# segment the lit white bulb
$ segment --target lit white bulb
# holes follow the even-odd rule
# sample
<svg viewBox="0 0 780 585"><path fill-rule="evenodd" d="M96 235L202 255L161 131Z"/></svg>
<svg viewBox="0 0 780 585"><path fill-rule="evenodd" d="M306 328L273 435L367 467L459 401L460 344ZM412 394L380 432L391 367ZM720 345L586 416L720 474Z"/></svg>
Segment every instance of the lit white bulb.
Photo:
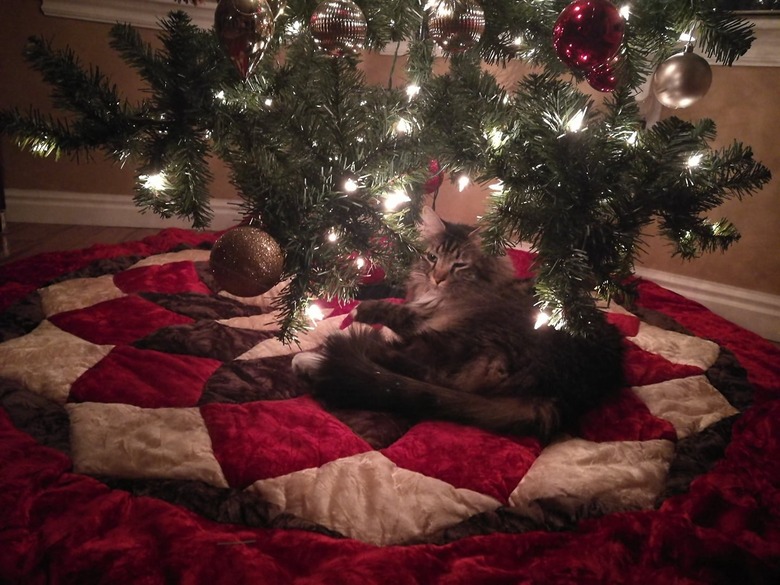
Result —
<svg viewBox="0 0 780 585"><path fill-rule="evenodd" d="M338 239L338 234L337 234L334 232L330 232L327 237L328 241L332 243L335 243Z"/></svg>
<svg viewBox="0 0 780 585"><path fill-rule="evenodd" d="M503 132L499 129L493 129L488 133L488 137L490 144L492 148L497 149L501 146L504 140L504 136Z"/></svg>
<svg viewBox="0 0 780 585"><path fill-rule="evenodd" d="M39 155L43 155L49 151L49 147L46 143L42 142L36 142L32 147L32 152Z"/></svg>
<svg viewBox="0 0 780 585"><path fill-rule="evenodd" d="M700 152L696 154L692 155L688 159L686 163L688 168L694 168L700 165L703 156Z"/></svg>
<svg viewBox="0 0 780 585"><path fill-rule="evenodd" d="M681 33L678 40L683 43L691 43L695 41L696 40L692 33L693 32L684 32L682 33Z"/></svg>
<svg viewBox="0 0 780 585"><path fill-rule="evenodd" d="M353 179L352 178L348 178L345 182L343 188L345 192L350 193L357 191L358 187L358 183Z"/></svg>
<svg viewBox="0 0 780 585"><path fill-rule="evenodd" d="M459 192L461 192L471 183L470 178L466 175L461 175L458 179L457 184L458 182L458 188Z"/></svg>
<svg viewBox="0 0 780 585"><path fill-rule="evenodd" d="M637 144L638 140L638 132L634 131L626 138L626 142L631 146L635 146Z"/></svg>
<svg viewBox="0 0 780 585"><path fill-rule="evenodd" d="M405 134L411 132L412 128L411 124L407 119L401 118L396 122L395 127L395 132L398 134Z"/></svg>
<svg viewBox="0 0 780 585"><path fill-rule="evenodd" d="M442 18L448 17L453 15L453 11L452 7L449 2L445 2L442 0L430 0L425 6L425 10L433 10L433 15Z"/></svg>
<svg viewBox="0 0 780 585"><path fill-rule="evenodd" d="M355 259L355 263L358 269L363 269L366 263L365 259L359 256Z"/></svg>
<svg viewBox="0 0 780 585"><path fill-rule="evenodd" d="M400 189L386 193L384 196L384 207L388 210L394 210L405 203L411 201L411 199L405 191Z"/></svg>
<svg viewBox="0 0 780 585"><path fill-rule="evenodd" d="M307 307L305 311L306 315L312 321L312 326L316 326L317 322L324 320L324 314L321 308L315 303L310 303Z"/></svg>
<svg viewBox="0 0 780 585"><path fill-rule="evenodd" d="M407 86L406 91L407 96L410 100L417 96L421 92L421 87L416 84L412 83Z"/></svg>
<svg viewBox="0 0 780 585"><path fill-rule="evenodd" d="M630 5L626 4L627 5L624 5L619 9L619 13L622 18L626 21L628 21L630 17Z"/></svg>
<svg viewBox="0 0 780 585"><path fill-rule="evenodd" d="M226 100L225 92L222 90L221 90L215 94L215 98L223 102L227 101Z"/></svg>
<svg viewBox="0 0 780 585"><path fill-rule="evenodd" d="M139 175L139 179L142 183L144 188L154 191L159 191L165 188L167 184L167 180L165 174L161 172L149 175Z"/></svg>
<svg viewBox="0 0 780 585"><path fill-rule="evenodd" d="M296 35L302 31L304 27L303 22L298 20L293 20L287 25L288 31L291 35Z"/></svg>
<svg viewBox="0 0 780 585"><path fill-rule="evenodd" d="M266 107L271 107L273 103L273 100L270 98L266 98L268 99L265 99L264 103Z"/></svg>
<svg viewBox="0 0 780 585"><path fill-rule="evenodd" d="M576 133L582 129L587 111L586 109L582 109L573 116L567 124L566 128L570 132Z"/></svg>
<svg viewBox="0 0 780 585"><path fill-rule="evenodd" d="M544 312L540 311L537 317L534 327L536 330L547 324L550 320L550 316Z"/></svg>

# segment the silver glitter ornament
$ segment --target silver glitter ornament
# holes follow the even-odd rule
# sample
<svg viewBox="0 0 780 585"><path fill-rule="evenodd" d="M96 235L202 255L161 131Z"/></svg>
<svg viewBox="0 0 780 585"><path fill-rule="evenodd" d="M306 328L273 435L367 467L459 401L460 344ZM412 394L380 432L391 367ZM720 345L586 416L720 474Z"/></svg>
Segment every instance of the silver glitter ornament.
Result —
<svg viewBox="0 0 780 585"><path fill-rule="evenodd" d="M442 50L451 53L459 53L476 46L485 30L485 21L484 10L475 0L443 0L429 10L428 30L431 37Z"/></svg>
<svg viewBox="0 0 780 585"><path fill-rule="evenodd" d="M367 21L361 9L351 0L325 0L318 5L310 19L310 30L315 42L323 51L332 56L342 56L354 54L363 48L366 39L367 29Z"/></svg>

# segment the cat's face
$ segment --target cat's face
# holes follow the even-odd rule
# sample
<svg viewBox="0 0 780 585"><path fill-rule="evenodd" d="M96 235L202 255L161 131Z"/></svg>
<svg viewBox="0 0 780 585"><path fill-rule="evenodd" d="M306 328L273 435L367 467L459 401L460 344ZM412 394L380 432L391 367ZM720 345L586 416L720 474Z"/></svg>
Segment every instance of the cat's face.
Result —
<svg viewBox="0 0 780 585"><path fill-rule="evenodd" d="M420 227L420 232L428 245L418 268L419 275L426 278L428 286L438 289L451 286L455 283L476 280L479 263L483 257L476 232L472 227L456 224L446 224L429 208L424 208L423 213L423 222Z"/></svg>

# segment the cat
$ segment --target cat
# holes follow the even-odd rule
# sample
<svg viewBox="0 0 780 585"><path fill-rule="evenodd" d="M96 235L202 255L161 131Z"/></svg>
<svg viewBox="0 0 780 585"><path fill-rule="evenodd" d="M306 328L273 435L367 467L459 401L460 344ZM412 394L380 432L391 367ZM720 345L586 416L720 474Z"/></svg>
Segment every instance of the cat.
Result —
<svg viewBox="0 0 780 585"><path fill-rule="evenodd" d="M576 423L577 418L623 386L623 345L619 332L605 321L596 326L597 335L581 337L547 326L535 328L537 314L532 281L518 279L509 257L483 253L480 234L474 227L442 220L430 207L424 207L419 231L426 250L407 278L405 303L363 300L353 312L355 322L385 325L385 332L372 327L356 326L329 336L317 351L296 354L292 369L311 386L313 395L327 404L342 408L389 411L415 420L438 419L474 426L501 434L534 435L545 443L558 433Z"/></svg>

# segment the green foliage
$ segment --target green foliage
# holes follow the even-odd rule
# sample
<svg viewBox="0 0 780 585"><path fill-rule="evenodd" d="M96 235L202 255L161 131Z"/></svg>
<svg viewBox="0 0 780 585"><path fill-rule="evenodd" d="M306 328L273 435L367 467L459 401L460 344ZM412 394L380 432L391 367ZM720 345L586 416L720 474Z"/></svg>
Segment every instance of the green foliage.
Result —
<svg viewBox="0 0 780 585"><path fill-rule="evenodd" d="M547 75L530 75L517 87L507 125L500 127L505 138L488 157L484 174L501 180L502 188L496 193L485 222L490 228L485 237L495 249L514 241L528 241L538 253L538 285L540 305L551 313L552 324L564 324L576 331L587 332L595 314L591 291L607 297L631 292L624 286L647 227L657 220L662 234L673 241L676 254L692 259L706 252L725 249L740 237L735 227L725 220L712 224L705 215L731 197L740 198L759 189L771 178L768 170L753 159L751 150L737 143L726 149L712 150L709 143L715 138L715 124L708 119L693 125L676 118L665 119L649 129L640 128L633 103L621 104L628 96L617 91L603 112L595 110L591 99L563 80ZM587 112L578 131L567 125L579 112Z"/></svg>
<svg viewBox="0 0 780 585"><path fill-rule="evenodd" d="M414 221L421 208L429 160L436 159L450 176L465 172L476 182L500 183L482 220L485 245L496 253L523 239L538 253L538 303L552 314L553 324L586 334L599 317L594 296L622 295L647 226L654 222L684 259L727 248L740 234L726 218L712 223L706 216L727 199L749 196L771 179L768 171L740 142L719 150L711 149L716 127L710 119L691 124L672 117L646 128L633 95L662 60L679 49L678 36L696 28L700 51L728 65L746 52L754 38L749 24L717 8L718 0L646 0L635 3L618 56L619 88L598 104L576 87L584 72L568 70L556 57L551 40L552 27L568 0L496 0L483 3L487 27L477 47L460 55L447 55L448 71L434 72L435 46L426 33L425 0L355 0L368 19L367 48L398 48L399 41L408 41L406 78L421 88L413 100L400 88L371 86L357 67L359 56L334 59L319 53L306 26L318 0L289 0L282 11L275 0L276 27L265 56L244 81L222 51L214 32L197 29L183 12L172 12L161 24L157 49L144 42L132 26L112 27L110 44L146 83L146 95L130 105L100 70L82 65L70 49L57 49L41 38L31 39L24 55L52 88L52 102L64 117L14 109L0 112L0 129L25 149L42 156L91 156L99 149L118 162L132 161L137 169L136 203L161 215L187 217L195 227L207 227L211 218L209 158L224 160L241 199L240 212L274 237L285 251L284 287L279 298L280 336L289 341L307 322L304 309L313 297L351 299L364 272L356 258L381 266L391 275L402 275L416 252ZM503 64L520 59L538 70L512 87L502 87L482 63ZM401 191L412 200L396 212L384 208L386 195ZM153 184L147 179L163 171L165 180ZM581 128L571 124L580 115Z"/></svg>

